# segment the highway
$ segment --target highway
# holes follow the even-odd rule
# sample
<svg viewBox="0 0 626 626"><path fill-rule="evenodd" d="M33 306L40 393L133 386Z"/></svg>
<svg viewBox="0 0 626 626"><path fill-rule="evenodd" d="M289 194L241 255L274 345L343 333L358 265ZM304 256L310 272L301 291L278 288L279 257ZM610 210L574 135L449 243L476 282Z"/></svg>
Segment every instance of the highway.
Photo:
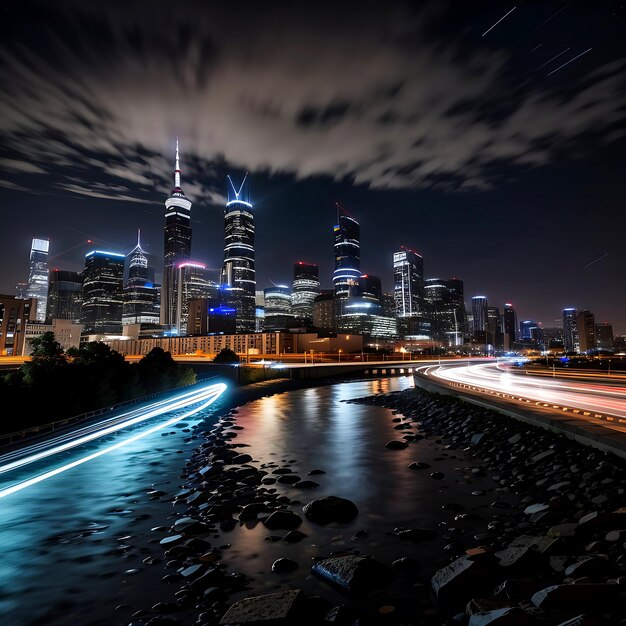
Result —
<svg viewBox="0 0 626 626"><path fill-rule="evenodd" d="M172 397L145 405L140 408L118 413L111 417L81 426L54 437L6 453L0 457L0 498L4 498L139 440L158 431L172 426L197 414L212 404L227 389L224 383L196 386L193 390L178 393ZM94 447L94 442L105 439ZM71 450L71 458L67 458Z"/></svg>
<svg viewBox="0 0 626 626"><path fill-rule="evenodd" d="M587 376L579 371L574 381L566 376L547 377L530 375L524 370L513 366L511 361L492 361L479 363L448 363L426 365L416 368L419 375L471 395L490 396L493 400L517 405L526 409L552 412L598 423L613 430L626 433L626 383L622 377L609 377L599 378L594 371Z"/></svg>

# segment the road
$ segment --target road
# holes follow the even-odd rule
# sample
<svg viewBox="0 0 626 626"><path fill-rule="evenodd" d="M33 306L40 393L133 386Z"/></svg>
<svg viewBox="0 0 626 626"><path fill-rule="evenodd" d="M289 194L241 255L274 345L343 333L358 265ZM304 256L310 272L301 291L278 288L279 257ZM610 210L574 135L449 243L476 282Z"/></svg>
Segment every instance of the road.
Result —
<svg viewBox="0 0 626 626"><path fill-rule="evenodd" d="M464 393L486 395L497 401L515 404L524 408L566 414L585 421L593 421L613 430L626 433L626 383L622 377L609 377L599 378L595 372L587 375L578 371L575 381L565 376L546 377L529 375L525 370L512 366L511 361L493 361L468 364L446 363L439 365L425 365L418 368L419 374L437 382L454 388Z"/></svg>

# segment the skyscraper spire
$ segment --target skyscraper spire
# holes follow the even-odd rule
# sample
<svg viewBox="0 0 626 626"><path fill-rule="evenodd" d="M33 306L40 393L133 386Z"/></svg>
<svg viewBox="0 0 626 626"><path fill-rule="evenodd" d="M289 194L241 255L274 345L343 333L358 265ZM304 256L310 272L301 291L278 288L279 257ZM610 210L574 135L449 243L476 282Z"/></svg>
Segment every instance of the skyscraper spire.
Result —
<svg viewBox="0 0 626 626"><path fill-rule="evenodd" d="M138 228L137 239L137 248L141 249L140 240L140 236L141 232L140 228Z"/></svg>
<svg viewBox="0 0 626 626"><path fill-rule="evenodd" d="M179 141L177 136L176 147L176 153L175 176L175 188L180 188L181 185L180 180L180 175L179 152Z"/></svg>

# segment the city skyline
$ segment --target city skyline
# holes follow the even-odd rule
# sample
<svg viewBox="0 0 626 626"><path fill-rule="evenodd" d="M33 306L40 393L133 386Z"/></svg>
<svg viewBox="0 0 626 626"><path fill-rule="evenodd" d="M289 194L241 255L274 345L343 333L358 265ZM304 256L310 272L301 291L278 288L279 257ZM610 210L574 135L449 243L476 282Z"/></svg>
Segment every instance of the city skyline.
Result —
<svg viewBox="0 0 626 626"><path fill-rule="evenodd" d="M332 273L332 228L337 200L361 223L362 270L380 276L386 293L392 291L391 255L403 245L417 250L424 257L424 277L464 279L467 306L473 294L486 294L491 305L512 302L519 316L551 324L566 306L592 310L598 321L610 320L618 334L626 332L626 296L622 291L626 255L610 236L625 226L620 204L624 139L619 130L626 94L620 72L624 63L618 44L624 14L616 2L600 2L590 8L574 2L543 27L552 10L542 5L524 5L483 38L483 34L503 13L494 1L453 9L429 4L384 11L381 4L368 3L356 17L365 35L354 43L361 62L341 48L341 29L346 27L347 9L320 8L323 18L307 21L304 7L265 13L251 8L240 23L247 43L225 41L215 29L227 19L218 7L209 11L217 26L208 27L203 17L192 26L187 3L176 13L175 24L189 27L187 48L178 29L165 34L158 9L153 27L143 27L144 43L134 48L126 32L113 29L119 8L106 6L101 33L89 8L70 2L59 8L28 1L23 7L7 9L0 60L0 74L12 88L0 128L2 138L0 198L3 207L20 207L0 236L3 266L0 290L9 294L28 277L28 251L32 238L51 238L49 267L79 272L92 245L125 254L132 248L137 227L142 229L145 248L157 270L161 267L162 202L171 190L172 158L176 137L180 135L186 193L192 202L193 258L207 264L216 277L222 264L225 175L230 172L237 181L250 169L255 209L257 287L290 282L292 263L299 260L319 264L322 287L329 287ZM82 64L48 73L47 57L57 59L62 41L70 58L78 55L70 40L77 23L97 42L111 36L124 56L109 59L116 76L95 62L88 72ZM327 55L312 63L301 54L293 55L294 71L268 51L253 26L275 22L287 52L319 35L321 20L327 27ZM154 39L158 32L175 61L172 84L180 86L182 98L156 97L155 60L162 58ZM226 108L204 84L209 78L234 90ZM25 84L27 66L34 72L41 103L31 102ZM26 28L35 8L46 18L36 37ZM378 69L371 76L353 77L362 62ZM131 61L149 61L146 76L135 75ZM427 128L418 119L399 124L413 109L430 121ZM563 69L549 59L570 46ZM273 93L251 78L274 76ZM28 56L21 61L16 46L23 40L31 44ZM128 24L140 23L136 7L124 14ZM215 56L201 46L204 34L215 46ZM74 97L65 97L54 88L52 76ZM253 49L260 53L255 61L244 61L242 54ZM456 77L442 91L437 76ZM190 47L208 56L202 64L189 52ZM156 102L144 117L146 93ZM84 94L75 92L77 78L88 86ZM318 97L307 86L328 85ZM85 57L91 60L95 49L86 44ZM346 68L335 68L334 59L344 59ZM575 61L574 52L592 51ZM380 152L393 139L394 150ZM409 150L403 133L416 145ZM498 99L489 95L497 84Z"/></svg>

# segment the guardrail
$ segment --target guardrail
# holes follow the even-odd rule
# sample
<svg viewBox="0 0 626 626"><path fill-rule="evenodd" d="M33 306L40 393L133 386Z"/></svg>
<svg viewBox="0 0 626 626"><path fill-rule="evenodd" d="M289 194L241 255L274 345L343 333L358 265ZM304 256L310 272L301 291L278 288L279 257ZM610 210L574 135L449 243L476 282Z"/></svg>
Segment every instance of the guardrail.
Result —
<svg viewBox="0 0 626 626"><path fill-rule="evenodd" d="M210 379L215 378L215 374L198 380L194 383L155 393L119 403L112 406L99 409L60 420L5 434L0 434L0 449L9 446L14 443L25 440L32 436L48 434L68 425L79 423L124 407L144 403L186 387L195 385Z"/></svg>

